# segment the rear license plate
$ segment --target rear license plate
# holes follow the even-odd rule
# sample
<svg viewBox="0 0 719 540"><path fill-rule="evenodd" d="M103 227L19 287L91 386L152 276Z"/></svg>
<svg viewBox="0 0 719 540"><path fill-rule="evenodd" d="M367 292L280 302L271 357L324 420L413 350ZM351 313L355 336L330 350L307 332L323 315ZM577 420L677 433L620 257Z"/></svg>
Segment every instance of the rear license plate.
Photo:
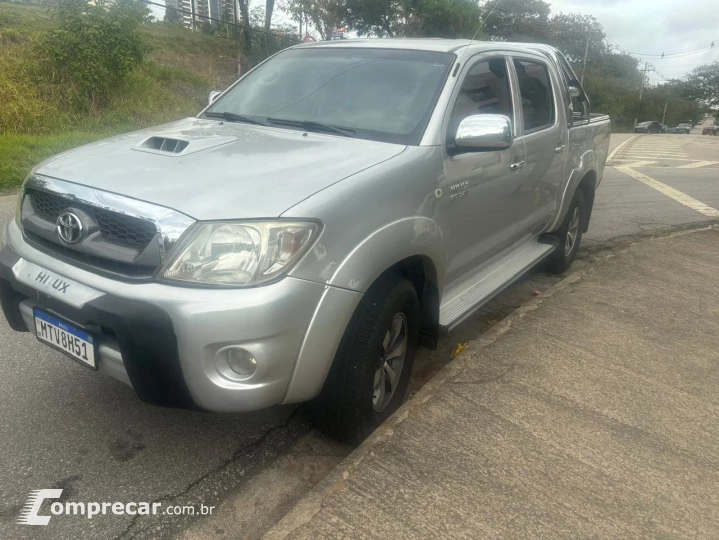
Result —
<svg viewBox="0 0 719 540"><path fill-rule="evenodd" d="M95 354L95 346L93 336L67 322L34 307L34 319L37 338L41 342L59 350L84 365L93 369L97 369Z"/></svg>

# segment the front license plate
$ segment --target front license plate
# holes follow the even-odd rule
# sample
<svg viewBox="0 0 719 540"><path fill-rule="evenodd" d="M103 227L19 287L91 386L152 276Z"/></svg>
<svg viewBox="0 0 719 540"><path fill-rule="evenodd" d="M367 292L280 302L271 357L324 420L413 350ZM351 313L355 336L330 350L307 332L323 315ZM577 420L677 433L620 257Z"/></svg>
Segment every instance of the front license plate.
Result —
<svg viewBox="0 0 719 540"><path fill-rule="evenodd" d="M41 310L34 308L34 321L38 340L55 348L83 364L93 369L97 369L95 354L95 348L93 336L61 319L55 317Z"/></svg>

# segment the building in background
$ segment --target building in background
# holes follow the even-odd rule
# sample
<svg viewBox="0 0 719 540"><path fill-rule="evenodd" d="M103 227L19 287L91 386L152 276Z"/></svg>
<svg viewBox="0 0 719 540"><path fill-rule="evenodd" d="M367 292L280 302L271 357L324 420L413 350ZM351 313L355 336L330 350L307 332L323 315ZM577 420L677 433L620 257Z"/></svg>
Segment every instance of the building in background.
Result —
<svg viewBox="0 0 719 540"><path fill-rule="evenodd" d="M165 20L172 21L179 21L186 27L192 29L198 29L207 24L214 26L220 25L222 21L233 23L237 21L235 5L235 0L165 0L166 10Z"/></svg>

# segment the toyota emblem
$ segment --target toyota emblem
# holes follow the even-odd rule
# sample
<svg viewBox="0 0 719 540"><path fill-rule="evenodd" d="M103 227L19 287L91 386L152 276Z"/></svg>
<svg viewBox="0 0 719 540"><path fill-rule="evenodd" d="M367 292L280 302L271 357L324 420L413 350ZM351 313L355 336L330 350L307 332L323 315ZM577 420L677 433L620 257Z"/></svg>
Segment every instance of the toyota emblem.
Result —
<svg viewBox="0 0 719 540"><path fill-rule="evenodd" d="M62 212L57 219L57 234L62 241L67 244L74 244L80 241L83 235L83 227L80 218L75 214L69 211Z"/></svg>

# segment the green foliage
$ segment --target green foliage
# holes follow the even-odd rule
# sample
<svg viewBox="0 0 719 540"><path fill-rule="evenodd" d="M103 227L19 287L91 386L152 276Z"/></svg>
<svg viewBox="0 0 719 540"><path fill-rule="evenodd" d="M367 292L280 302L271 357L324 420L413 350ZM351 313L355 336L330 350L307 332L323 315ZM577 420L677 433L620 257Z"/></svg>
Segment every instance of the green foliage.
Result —
<svg viewBox="0 0 719 540"><path fill-rule="evenodd" d="M145 48L137 29L147 16L147 5L131 0L97 0L95 4L90 4L88 0L59 0L56 12L58 27L47 32L37 44L36 49L50 68L48 75L52 79L74 86L77 90L78 99L74 105L79 109L97 110L105 105L111 90L119 84L142 63L145 55Z"/></svg>
<svg viewBox="0 0 719 540"><path fill-rule="evenodd" d="M74 131L69 133L32 135L28 134L10 134L0 136L0 153L3 157L0 161L0 192L16 187L20 184L32 167L48 157L71 148L111 135L111 131L96 132L88 131Z"/></svg>
<svg viewBox="0 0 719 540"><path fill-rule="evenodd" d="M605 34L602 27L593 16L570 13L568 14L561 13L552 17L549 22L549 43L559 48L570 62L582 62L587 45L587 39L589 39L588 55L594 58L606 54L606 47L604 43Z"/></svg>
<svg viewBox="0 0 719 540"><path fill-rule="evenodd" d="M681 83L679 91L685 97L691 99L699 99L705 101L709 106L714 107L719 106L719 61L714 63L702 65L694 69L687 79Z"/></svg>
<svg viewBox="0 0 719 540"><path fill-rule="evenodd" d="M382 37L441 37L448 38L471 37L477 29L481 10L475 0L346 0L344 8L338 14L360 35L374 35Z"/></svg>
<svg viewBox="0 0 719 540"><path fill-rule="evenodd" d="M0 190L17 186L33 165L54 154L93 140L195 114L205 106L209 90L225 88L236 79L237 42L189 31L176 25L163 23L141 24L137 30L149 46L148 56L142 64L109 90L103 108L91 112L75 108L74 104L85 98L73 82L47 76L46 60L37 51L36 44L44 33L53 28L51 12L43 8L0 2L0 145Z"/></svg>
<svg viewBox="0 0 719 540"><path fill-rule="evenodd" d="M549 24L550 5L542 0L494 0L486 3L483 7L485 13L486 21L482 31L485 37L494 40L530 42L550 42Z"/></svg>

